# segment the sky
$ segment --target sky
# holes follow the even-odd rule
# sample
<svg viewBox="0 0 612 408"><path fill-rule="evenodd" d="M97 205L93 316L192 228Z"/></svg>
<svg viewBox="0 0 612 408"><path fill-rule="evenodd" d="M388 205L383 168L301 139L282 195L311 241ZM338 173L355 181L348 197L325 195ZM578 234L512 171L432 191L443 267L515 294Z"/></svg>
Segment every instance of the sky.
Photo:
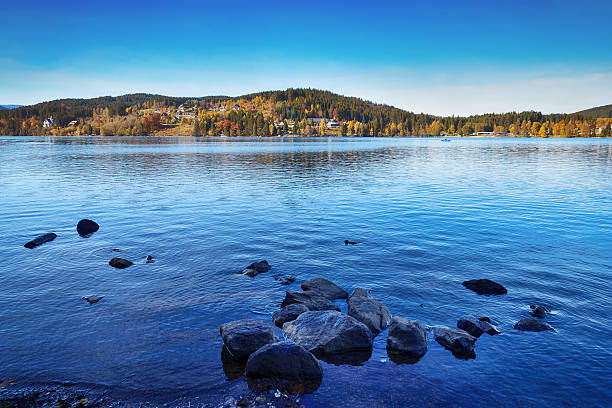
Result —
<svg viewBox="0 0 612 408"><path fill-rule="evenodd" d="M92 97L142 92L174 96L237 95L260 91L302 87L324 89L414 111L440 115L465 115L481 113L534 110L546 113L569 112L612 103L612 1L519 0L455 1L374 1L263 0L203 1L58 1L0 0L0 104L30 104L67 97Z"/></svg>

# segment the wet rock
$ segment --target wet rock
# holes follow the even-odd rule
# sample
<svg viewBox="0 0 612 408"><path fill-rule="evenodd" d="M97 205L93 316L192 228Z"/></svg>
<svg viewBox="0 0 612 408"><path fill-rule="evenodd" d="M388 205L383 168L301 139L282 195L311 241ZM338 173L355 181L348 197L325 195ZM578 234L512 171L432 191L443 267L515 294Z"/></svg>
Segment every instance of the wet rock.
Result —
<svg viewBox="0 0 612 408"><path fill-rule="evenodd" d="M482 316L474 315L474 317L476 317L479 321L483 321L486 322L491 323L491 319L487 316Z"/></svg>
<svg viewBox="0 0 612 408"><path fill-rule="evenodd" d="M375 336L388 326L392 317L388 308L381 302L372 298L370 292L364 289L357 288L348 300L348 314L363 323L366 324L373 334Z"/></svg>
<svg viewBox="0 0 612 408"><path fill-rule="evenodd" d="M323 373L320 363L314 355L302 347L290 341L284 341L267 345L254 352L249 358L246 364L245 373L249 387L254 391L260 392L272 389L291 392L298 390L308 393L315 392L322 382Z"/></svg>
<svg viewBox="0 0 612 408"><path fill-rule="evenodd" d="M277 311L273 313L272 318L276 326L282 328L283 324L287 322L295 320L299 315L310 310L303 304L296 303L288 305Z"/></svg>
<svg viewBox="0 0 612 408"><path fill-rule="evenodd" d="M506 294L507 292L506 288L499 284L495 282L488 279L477 279L473 280L469 280L462 283L463 286L481 295L497 295Z"/></svg>
<svg viewBox="0 0 612 408"><path fill-rule="evenodd" d="M130 261L122 258L117 257L110 259L109 264L111 266L120 269L124 269L134 264Z"/></svg>
<svg viewBox="0 0 612 408"><path fill-rule="evenodd" d="M548 311L544 306L540 305L537 305L533 304L535 305L530 305L531 313L532 316L540 318L544 318L547 315Z"/></svg>
<svg viewBox="0 0 612 408"><path fill-rule="evenodd" d="M55 233L48 233L43 235L42 235L30 241L25 244L24 245L25 248L32 249L43 244L54 240L57 236Z"/></svg>
<svg viewBox="0 0 612 408"><path fill-rule="evenodd" d="M222 348L221 357L222 367L227 379L231 381L239 378L243 376L246 364L245 360L239 360L234 358L225 345Z"/></svg>
<svg viewBox="0 0 612 408"><path fill-rule="evenodd" d="M294 282L295 282L296 278L295 276L281 274L277 274L272 277L276 280L276 281L283 285L288 285Z"/></svg>
<svg viewBox="0 0 612 408"><path fill-rule="evenodd" d="M554 331L553 327L546 323L532 318L524 318L517 322L514 326L515 329L522 331L538 332L550 330Z"/></svg>
<svg viewBox="0 0 612 408"><path fill-rule="evenodd" d="M456 357L463 358L475 358L474 349L477 338L462 330L439 326L433 328L435 340L441 345L452 352Z"/></svg>
<svg viewBox="0 0 612 408"><path fill-rule="evenodd" d="M81 298L84 300L85 300L90 304L94 304L100 301L100 300L105 297L102 295L93 295L89 296L85 296Z"/></svg>
<svg viewBox="0 0 612 408"><path fill-rule="evenodd" d="M319 357L320 356L367 350L371 350L373 337L371 332L367 326L352 317L336 311L310 311L301 314L296 320L283 324L283 330L287 338Z"/></svg>
<svg viewBox="0 0 612 408"><path fill-rule="evenodd" d="M387 350L393 353L407 354L413 357L422 357L427 351L426 330L417 320L411 320L399 317L393 317L390 323L387 341Z"/></svg>
<svg viewBox="0 0 612 408"><path fill-rule="evenodd" d="M272 268L266 260L261 260L263 261L255 262L246 267L241 273L248 276L253 277L261 273L267 272Z"/></svg>
<svg viewBox="0 0 612 408"><path fill-rule="evenodd" d="M482 321L477 321L470 319L464 318L460 318L457 323L457 328L462 330L477 338L481 336L485 331L479 324Z"/></svg>
<svg viewBox="0 0 612 408"><path fill-rule="evenodd" d="M146 263L148 264L153 263L155 262L155 258L151 255L148 255L146 259Z"/></svg>
<svg viewBox="0 0 612 408"><path fill-rule="evenodd" d="M494 335L500 334L500 331L493 325L488 321L484 321L480 320L479 322L478 320L478 325L483 331L489 335L493 336Z"/></svg>
<svg viewBox="0 0 612 408"><path fill-rule="evenodd" d="M347 240L344 241L345 245L354 245L358 244L358 242Z"/></svg>
<svg viewBox="0 0 612 408"><path fill-rule="evenodd" d="M310 291L299 292L297 291L287 291L285 298L280 307L284 307L288 305L297 303L305 305L308 309L312 311L331 310L340 311L339 307L332 301L318 292Z"/></svg>
<svg viewBox="0 0 612 408"><path fill-rule="evenodd" d="M95 222L91 220L87 219L81 219L77 224L77 231L80 236L85 237L89 236L95 232L99 230L99 225Z"/></svg>
<svg viewBox="0 0 612 408"><path fill-rule="evenodd" d="M330 281L324 278L314 278L301 284L301 288L305 291L311 291L316 292L325 297L331 300L340 299L344 299L348 298L348 293L337 285Z"/></svg>
<svg viewBox="0 0 612 408"><path fill-rule="evenodd" d="M232 356L238 360L246 360L253 352L266 345L277 342L278 339L274 332L273 326L260 320L250 319L242 319L223 324L220 328L220 333L224 344Z"/></svg>

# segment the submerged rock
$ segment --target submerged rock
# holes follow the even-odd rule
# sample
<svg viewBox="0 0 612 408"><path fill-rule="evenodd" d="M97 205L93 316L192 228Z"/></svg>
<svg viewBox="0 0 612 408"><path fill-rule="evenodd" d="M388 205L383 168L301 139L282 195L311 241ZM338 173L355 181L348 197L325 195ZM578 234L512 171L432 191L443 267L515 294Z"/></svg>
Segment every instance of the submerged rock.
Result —
<svg viewBox="0 0 612 408"><path fill-rule="evenodd" d="M105 297L102 295L92 295L90 296L86 296L81 298L85 300L90 304L94 304L100 301L100 300Z"/></svg>
<svg viewBox="0 0 612 408"><path fill-rule="evenodd" d="M314 278L301 284L301 288L305 291L311 291L316 292L327 298L331 300L340 299L344 299L348 298L348 293L337 285L330 281L324 278Z"/></svg>
<svg viewBox="0 0 612 408"><path fill-rule="evenodd" d="M241 273L248 276L253 277L261 273L267 272L272 268L266 260L261 260L263 261L255 262L246 267Z"/></svg>
<svg viewBox="0 0 612 408"><path fill-rule="evenodd" d="M53 241L57 236L55 233L49 233L42 235L30 241L25 244L24 245L25 248L32 249L43 244L47 242Z"/></svg>
<svg viewBox="0 0 612 408"><path fill-rule="evenodd" d="M463 358L475 358L474 349L477 338L462 330L457 329L453 329L446 327L439 326L433 328L435 340L441 345L452 352L456 357Z"/></svg>
<svg viewBox="0 0 612 408"><path fill-rule="evenodd" d="M274 332L273 326L260 320L252 319L242 319L223 324L220 328L220 333L224 344L232 356L238 360L245 360L254 352L265 345L277 342L278 339Z"/></svg>
<svg viewBox="0 0 612 408"><path fill-rule="evenodd" d="M90 235L99 230L99 225L95 222L91 220L87 219L81 219L77 224L77 231L80 236L85 237Z"/></svg>
<svg viewBox="0 0 612 408"><path fill-rule="evenodd" d="M345 245L355 245L359 243L355 241L354 241L346 240L344 241Z"/></svg>
<svg viewBox="0 0 612 408"><path fill-rule="evenodd" d="M361 288L356 288L348 301L348 314L363 323L366 324L373 334L375 336L388 326L392 317L388 308L381 302L372 298L371 296L371 292Z"/></svg>
<svg viewBox="0 0 612 408"><path fill-rule="evenodd" d="M316 357L304 348L290 341L284 341L267 345L254 352L249 358L246 364L245 373L249 387L254 391L260 392L272 389L277 389L282 391L293 392L299 391L309 393L316 391L321 384L323 374L321 366Z"/></svg>
<svg viewBox="0 0 612 408"><path fill-rule="evenodd" d="M276 326L282 328L283 324L287 322L295 320L299 315L310 310L303 304L296 303L288 305L277 311L273 313L272 318Z"/></svg>
<svg viewBox="0 0 612 408"><path fill-rule="evenodd" d="M294 282L295 282L296 278L295 276L281 274L277 274L272 277L276 280L276 281L283 285L288 285Z"/></svg>
<svg viewBox="0 0 612 408"><path fill-rule="evenodd" d="M319 357L332 354L346 353L371 349L373 336L368 327L350 316L334 311L310 311L301 314L296 320L283 324L283 330L287 338Z"/></svg>
<svg viewBox="0 0 612 408"><path fill-rule="evenodd" d="M148 264L153 263L155 262L155 258L151 255L148 255L146 259L146 263Z"/></svg>
<svg viewBox="0 0 612 408"><path fill-rule="evenodd" d="M134 264L130 261L122 258L117 257L110 259L109 264L111 266L120 269L124 269Z"/></svg>
<svg viewBox="0 0 612 408"><path fill-rule="evenodd" d="M246 362L245 360L239 360L233 357L225 345L222 348L221 357L222 367L227 379L231 381L239 378L243 376L245 368Z"/></svg>
<svg viewBox="0 0 612 408"><path fill-rule="evenodd" d="M497 295L506 294L507 292L506 288L499 284L495 282L488 279L476 279L472 280L469 280L462 283L463 286L481 295Z"/></svg>
<svg viewBox="0 0 612 408"><path fill-rule="evenodd" d="M538 332L550 330L554 331L553 327L546 323L532 318L524 318L517 322L514 326L515 329L522 331Z"/></svg>
<svg viewBox="0 0 612 408"><path fill-rule="evenodd" d="M548 311L544 306L540 305L537 305L533 304L535 305L530 305L531 313L532 316L540 318L544 318L547 315Z"/></svg>
<svg viewBox="0 0 612 408"><path fill-rule="evenodd" d="M280 307L284 307L288 305L297 303L305 305L310 310L316 311L327 310L331 310L340 311L339 307L332 301L318 292L310 291L299 292L297 291L287 291L285 298Z"/></svg>
<svg viewBox="0 0 612 408"><path fill-rule="evenodd" d="M481 321L477 321L470 319L464 318L460 318L457 323L457 328L462 330L477 338L481 336L485 331L480 325Z"/></svg>
<svg viewBox="0 0 612 408"><path fill-rule="evenodd" d="M397 316L392 318L389 326L389 330L387 340L387 350L393 352L400 354L407 354L413 357L422 357L427 351L426 330L418 321L402 318Z"/></svg>

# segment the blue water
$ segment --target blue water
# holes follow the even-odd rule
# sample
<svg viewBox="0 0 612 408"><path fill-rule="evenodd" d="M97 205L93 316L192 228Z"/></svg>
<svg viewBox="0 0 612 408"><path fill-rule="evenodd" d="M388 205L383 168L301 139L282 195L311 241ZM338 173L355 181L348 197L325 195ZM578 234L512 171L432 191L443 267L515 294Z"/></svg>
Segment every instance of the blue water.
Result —
<svg viewBox="0 0 612 408"><path fill-rule="evenodd" d="M217 139L132 137L68 138L2 137L0 143L0 376L16 378L18 387L67 381L95 389L107 389L111 397L137 403L215 403L247 389L243 378L226 380L220 356L222 343L217 329L223 322L248 317L267 319L279 306L286 289L299 290L299 282L322 275L350 291L357 286L368 287L396 315L419 320L422 324L455 326L457 318L475 313L492 317L503 334L478 339L475 360L460 361L430 338L428 353L417 363L398 365L388 360L385 331L376 338L371 359L360 366L323 364L324 380L318 391L303 400L309 406L401 407L405 406L504 407L608 406L612 398L612 140L462 139L443 144L437 139ZM512 328L534 302L546 305L553 313L545 319L557 332L525 333ZM461 286L462 280L487 277L505 285L509 294L496 297L479 296ZM250 262L267 258L273 269L252 279L235 273ZM81 217L98 221L101 229L90 238L79 238L74 227ZM29 240L47 231L58 233L58 239L30 251L22 246ZM135 261L135 265L123 271L109 267L108 260L116 255ZM271 278L276 273L294 274L299 280L287 288ZM106 296L91 306L80 297L95 294ZM344 246L345 238L361 242L355 246ZM144 262L149 253L157 259L152 265Z"/></svg>

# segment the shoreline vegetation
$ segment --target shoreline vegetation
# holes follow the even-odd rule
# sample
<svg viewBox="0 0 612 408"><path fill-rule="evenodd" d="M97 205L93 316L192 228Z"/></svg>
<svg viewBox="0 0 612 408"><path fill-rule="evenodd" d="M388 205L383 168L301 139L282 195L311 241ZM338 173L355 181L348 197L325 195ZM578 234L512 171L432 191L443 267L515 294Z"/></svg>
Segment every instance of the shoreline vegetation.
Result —
<svg viewBox="0 0 612 408"><path fill-rule="evenodd" d="M236 97L218 96L183 98L146 94L136 94L88 99L63 99L10 109L0 110L0 135L21 136L83 136L87 135L106 136L260 136L343 136L366 137L482 136L529 137L612 137L611 105L569 114L544 114L534 111L446 117L410 112L390 106L377 104L357 98L338 95L331 92L311 89L288 89L283 91L268 91Z"/></svg>

